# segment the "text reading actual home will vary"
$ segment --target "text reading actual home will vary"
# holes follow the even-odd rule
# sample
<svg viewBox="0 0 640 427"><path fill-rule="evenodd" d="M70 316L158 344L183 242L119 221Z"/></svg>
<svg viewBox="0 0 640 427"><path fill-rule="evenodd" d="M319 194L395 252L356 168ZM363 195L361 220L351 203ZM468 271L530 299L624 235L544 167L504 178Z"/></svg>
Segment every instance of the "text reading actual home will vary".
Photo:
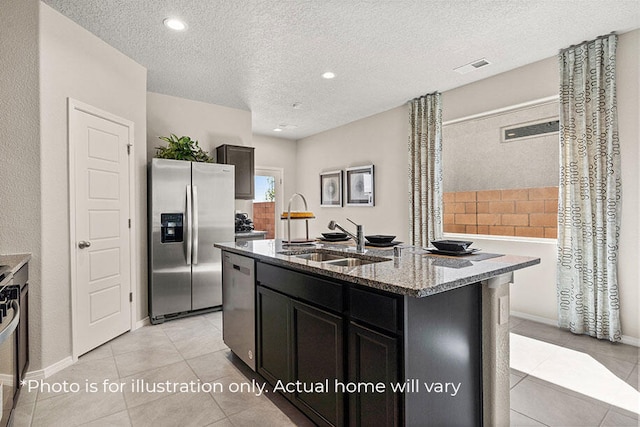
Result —
<svg viewBox="0 0 640 427"><path fill-rule="evenodd" d="M202 381L176 382L168 381L152 382L141 379L132 379L126 382L113 381L106 379L101 382L94 382L87 380L83 382L54 382L50 383L43 380L33 380L23 381L22 385L30 392L34 391L50 393L94 393L105 392L118 393L126 392L135 393L222 393L226 391L233 393L250 393L259 396L269 392L267 384L259 382L254 379L249 382L232 382L225 384L218 382L200 382ZM284 382L278 379L272 391L287 393L384 393L388 391L396 393L432 393L443 394L455 397L461 389L462 383L446 382L425 382L418 379L410 379L400 383L344 382L337 380L326 379L318 382Z"/></svg>

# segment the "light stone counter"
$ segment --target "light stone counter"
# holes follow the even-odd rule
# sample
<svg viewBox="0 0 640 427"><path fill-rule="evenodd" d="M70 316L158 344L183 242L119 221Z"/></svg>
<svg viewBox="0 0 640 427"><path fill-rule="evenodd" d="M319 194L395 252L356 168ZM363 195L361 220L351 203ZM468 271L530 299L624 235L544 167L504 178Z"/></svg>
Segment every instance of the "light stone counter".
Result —
<svg viewBox="0 0 640 427"><path fill-rule="evenodd" d="M23 253L25 254L20 254L0 255L0 265L5 265L9 266L11 274L15 274L20 268L30 261L31 257L31 253Z"/></svg>
<svg viewBox="0 0 640 427"><path fill-rule="evenodd" d="M419 298L440 293L485 280L540 263L540 258L493 254L478 253L464 256L451 256L433 255L421 248L409 246L403 247L401 257L393 258L393 249L367 249L365 255L355 254L355 247L338 244L315 244L311 246L283 246L281 240L258 240L254 241L221 243L214 246L224 250L270 263L390 292ZM306 260L294 255L319 250L335 254L384 261L353 267L336 266L329 263Z"/></svg>

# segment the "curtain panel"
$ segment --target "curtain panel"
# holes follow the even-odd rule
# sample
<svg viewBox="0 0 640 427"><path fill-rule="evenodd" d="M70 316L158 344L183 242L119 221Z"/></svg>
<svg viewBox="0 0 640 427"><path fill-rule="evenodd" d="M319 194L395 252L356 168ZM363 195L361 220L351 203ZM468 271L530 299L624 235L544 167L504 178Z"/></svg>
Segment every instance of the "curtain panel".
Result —
<svg viewBox="0 0 640 427"><path fill-rule="evenodd" d="M436 92L409 101L410 119L410 132L408 141L409 209L409 237L411 244L419 246L429 246L431 240L438 239L442 234L442 117L441 94Z"/></svg>
<svg viewBox="0 0 640 427"><path fill-rule="evenodd" d="M560 166L557 291L558 295L559 326L570 329L573 333L586 334L602 339L617 341L621 340L620 309L617 274L618 247L621 203L621 168L616 99L616 50L617 36L612 34L567 49L559 54L560 80Z"/></svg>

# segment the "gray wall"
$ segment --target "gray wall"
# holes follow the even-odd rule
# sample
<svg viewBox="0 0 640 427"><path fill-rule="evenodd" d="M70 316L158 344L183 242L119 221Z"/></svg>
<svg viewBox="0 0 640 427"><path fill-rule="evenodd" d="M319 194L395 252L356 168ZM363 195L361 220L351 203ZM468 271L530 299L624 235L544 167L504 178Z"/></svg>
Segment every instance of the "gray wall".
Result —
<svg viewBox="0 0 640 427"><path fill-rule="evenodd" d="M39 65L38 61L39 15L39 0L0 0L3 22L0 26L0 60L2 64L0 75L0 183L0 254L32 252L30 271L30 302L32 306L30 324L31 332L31 357L35 366L40 365L40 335L32 333L40 329L41 279L40 257L41 253L40 147Z"/></svg>
<svg viewBox="0 0 640 427"><path fill-rule="evenodd" d="M524 188L557 186L559 173L559 139L558 133L501 143L501 128L542 119L558 117L558 101L542 105L451 124L443 127L443 183L445 192Z"/></svg>
<svg viewBox="0 0 640 427"><path fill-rule="evenodd" d="M42 3L40 24L41 40L40 52L41 79L40 102L41 106L42 204L42 317L47 320L41 324L42 350L42 366L49 366L71 355L71 342L70 237L69 231L67 99L70 97L134 122L135 212L133 220L136 228L137 264L132 267L137 279L136 291L138 306L134 308L137 320L144 318L147 312L146 293L147 288L146 269L146 69L59 13ZM31 368L39 369L35 363Z"/></svg>
<svg viewBox="0 0 640 427"><path fill-rule="evenodd" d="M408 107L403 106L302 139L298 143L297 162L299 166L296 190L304 195L308 201L310 210L314 212L316 219L309 222L310 233L312 237L319 236L321 232L326 232L329 221L333 219L346 228L354 231L355 227L346 220L347 217L364 226L365 235L372 234L396 235L400 241L407 241L408 231L407 137L408 133ZM374 164L375 200L375 207L320 207L320 171L343 170L348 167L369 165ZM343 199L347 196L343 191Z"/></svg>

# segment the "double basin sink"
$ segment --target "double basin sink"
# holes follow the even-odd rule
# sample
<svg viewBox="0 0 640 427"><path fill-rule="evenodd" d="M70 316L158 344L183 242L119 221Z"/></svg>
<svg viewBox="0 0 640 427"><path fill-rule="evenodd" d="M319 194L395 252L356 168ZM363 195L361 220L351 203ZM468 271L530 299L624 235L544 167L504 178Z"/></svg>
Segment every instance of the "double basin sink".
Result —
<svg viewBox="0 0 640 427"><path fill-rule="evenodd" d="M387 258L368 256L364 257L360 256L354 256L354 254L337 254L318 250L310 252L296 253L284 252L281 254L294 256L301 259L323 263L335 266L346 267L353 267L386 261L390 260Z"/></svg>

